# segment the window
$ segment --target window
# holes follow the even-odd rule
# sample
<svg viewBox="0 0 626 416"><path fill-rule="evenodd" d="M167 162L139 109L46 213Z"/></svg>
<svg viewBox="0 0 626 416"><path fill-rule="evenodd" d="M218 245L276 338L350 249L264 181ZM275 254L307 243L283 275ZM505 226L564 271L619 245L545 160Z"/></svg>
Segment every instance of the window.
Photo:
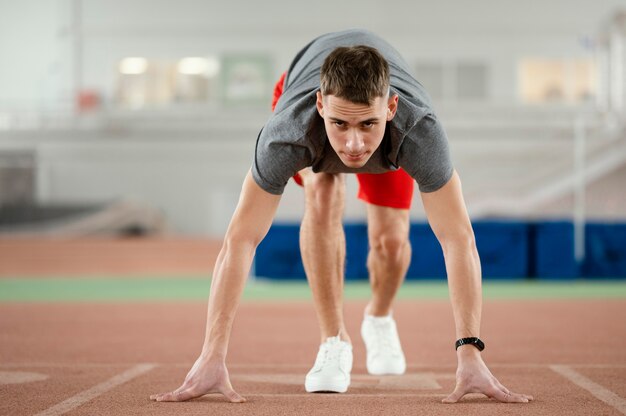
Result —
<svg viewBox="0 0 626 416"><path fill-rule="evenodd" d="M484 100L488 98L488 71L486 65L480 62L464 61L458 61L454 62L420 62L416 67L416 75L417 79L426 89L431 97L436 101L444 100L451 101Z"/></svg>
<svg viewBox="0 0 626 416"><path fill-rule="evenodd" d="M593 61L582 59L578 60L554 59L523 59L519 66L519 93L523 102L528 103L576 103L587 102L593 99L596 93L595 80L595 66Z"/></svg>
<svg viewBox="0 0 626 416"><path fill-rule="evenodd" d="M421 63L416 66L416 75L417 79L425 88L432 98L438 100L444 98L444 68L442 63L437 63L434 62L430 63Z"/></svg>
<svg viewBox="0 0 626 416"><path fill-rule="evenodd" d="M246 104L257 105L266 107L269 99L272 93L273 79L271 59L268 56L260 54L229 54L224 57L223 62L223 69L221 78L221 82L223 90L223 99L225 104L232 104L239 105Z"/></svg>
<svg viewBox="0 0 626 416"><path fill-rule="evenodd" d="M456 95L459 100L483 100L487 98L487 70L485 65L480 63L460 62L455 66L455 77Z"/></svg>
<svg viewBox="0 0 626 416"><path fill-rule="evenodd" d="M220 60L215 57L186 57L177 61L167 60L168 61L150 59L139 57L129 57L121 60L119 64L115 97L118 104L132 108L138 108L155 105L167 105L175 103L204 102L210 102L218 97L217 82L220 71Z"/></svg>

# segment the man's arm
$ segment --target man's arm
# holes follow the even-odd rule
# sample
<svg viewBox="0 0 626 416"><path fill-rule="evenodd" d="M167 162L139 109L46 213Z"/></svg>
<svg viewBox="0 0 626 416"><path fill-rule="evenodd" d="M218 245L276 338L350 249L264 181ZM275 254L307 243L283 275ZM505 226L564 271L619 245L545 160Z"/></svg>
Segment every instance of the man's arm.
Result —
<svg viewBox="0 0 626 416"><path fill-rule="evenodd" d="M441 245L444 255L457 339L467 337L479 337L482 305L481 272L480 262L470 221L462 194L460 179L455 171L448 183L438 190L431 193L422 193L421 196L429 223ZM468 393L482 393L501 402L528 402L532 396L510 392L492 375L483 361L478 349L471 345L463 345L456 350L458 363L456 389L443 402L448 403L455 403Z"/></svg>
<svg viewBox="0 0 626 416"><path fill-rule="evenodd" d="M280 196L271 194L259 187L249 171L243 185L239 201L227 231L222 248L218 256L213 274L208 306L206 332L203 348L200 356L192 367L183 383L178 389L171 392L152 395L151 399L159 401L182 401L215 392L222 393L232 402L241 402L245 400L232 389L225 364L225 360L233 321L245 284L257 246L268 232L280 200Z"/></svg>

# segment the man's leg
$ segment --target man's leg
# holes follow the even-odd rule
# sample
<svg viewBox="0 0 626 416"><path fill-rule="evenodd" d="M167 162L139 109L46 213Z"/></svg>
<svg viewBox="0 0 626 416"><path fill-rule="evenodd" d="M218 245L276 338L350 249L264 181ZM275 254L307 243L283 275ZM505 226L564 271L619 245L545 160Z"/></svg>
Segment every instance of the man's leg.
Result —
<svg viewBox="0 0 626 416"><path fill-rule="evenodd" d="M366 367L370 374L379 375L389 374L396 375L403 374L406 369L406 361L400 342L395 321L391 314L391 307L396 294L405 277L410 262L411 250L408 238L409 226L409 220L408 209L399 209L368 204L367 208L368 216L368 232L370 247L367 264L369 270L372 298L366 308L361 330L361 334L365 344L367 353Z"/></svg>
<svg viewBox="0 0 626 416"><path fill-rule="evenodd" d="M341 339L350 342L343 319L343 290L345 255L345 237L342 224L345 194L345 176L323 173L313 173L309 168L300 173L305 191L305 211L302 222L300 236L300 245L304 267L312 292L317 316L320 327L322 343L328 338L339 335Z"/></svg>
<svg viewBox="0 0 626 416"><path fill-rule="evenodd" d="M335 175L322 173L316 174L310 169L303 169L294 178L297 183L305 187L305 212L301 227L300 241L302 257L305 270L313 294L314 302L320 328L322 343L328 338L339 335L340 339L350 342L343 320L342 302L343 290L343 278L345 259L345 238L341 221L343 215L345 194L345 175ZM286 74L285 71L275 85L271 109L274 110L283 91Z"/></svg>
<svg viewBox="0 0 626 416"><path fill-rule="evenodd" d="M411 257L411 247L409 241L409 210L379 206L372 204L367 204L368 234L370 249L367 262L372 293L372 298L366 309L366 314L374 316L386 316L390 314L392 303L399 288L403 281L409 266Z"/></svg>
<svg viewBox="0 0 626 416"><path fill-rule="evenodd" d="M312 292L321 332L322 341L313 367L305 376L305 391L310 392L330 391L344 393L350 385L353 356L352 347L343 321L343 288L345 249L345 238L341 221L344 207L345 183L344 176L322 173L314 174L310 169L300 173L305 190L305 213L302 222L300 240L303 263Z"/></svg>
<svg viewBox="0 0 626 416"><path fill-rule="evenodd" d="M361 335L365 343L367 354L367 369L370 374L380 375L387 374L403 374L406 369L406 363L398 335L395 321L391 315L392 303L409 267L411 252L409 241L409 211L412 200L414 181L404 170L399 170L376 175L372 174L357 174L359 182L359 198L367 202L369 251L367 263L372 291L372 298L366 308L361 330Z"/></svg>

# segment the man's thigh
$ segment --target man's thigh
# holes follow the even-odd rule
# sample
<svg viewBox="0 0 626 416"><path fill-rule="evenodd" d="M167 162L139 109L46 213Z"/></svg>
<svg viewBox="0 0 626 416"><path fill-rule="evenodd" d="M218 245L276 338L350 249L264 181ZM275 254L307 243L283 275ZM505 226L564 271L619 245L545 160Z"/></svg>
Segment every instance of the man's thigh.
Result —
<svg viewBox="0 0 626 416"><path fill-rule="evenodd" d="M342 211L345 204L345 174L333 174L321 172L316 173L310 168L305 168L297 173L294 177L299 185L305 188L305 203L307 208L326 209L338 209Z"/></svg>

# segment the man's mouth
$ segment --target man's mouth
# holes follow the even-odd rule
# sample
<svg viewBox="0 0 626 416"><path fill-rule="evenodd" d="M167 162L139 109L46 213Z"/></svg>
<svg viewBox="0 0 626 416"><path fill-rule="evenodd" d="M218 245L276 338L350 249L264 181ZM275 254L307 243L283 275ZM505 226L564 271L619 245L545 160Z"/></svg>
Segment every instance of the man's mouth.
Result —
<svg viewBox="0 0 626 416"><path fill-rule="evenodd" d="M353 155L351 154L345 154L347 159L354 161L358 161L358 160L362 159L365 154L365 152L362 153Z"/></svg>

